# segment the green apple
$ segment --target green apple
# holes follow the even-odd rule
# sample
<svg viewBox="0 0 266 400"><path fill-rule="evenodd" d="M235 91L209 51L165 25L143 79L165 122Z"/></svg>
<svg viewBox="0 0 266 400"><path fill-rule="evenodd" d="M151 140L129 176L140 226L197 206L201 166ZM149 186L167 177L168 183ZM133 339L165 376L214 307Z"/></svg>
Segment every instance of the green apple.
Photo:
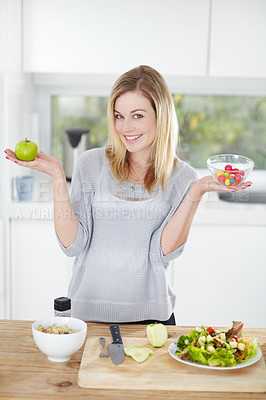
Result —
<svg viewBox="0 0 266 400"><path fill-rule="evenodd" d="M25 161L30 161L34 160L38 152L38 147L36 143L26 138L25 139L17 143L15 150L16 157L20 160Z"/></svg>
<svg viewBox="0 0 266 400"><path fill-rule="evenodd" d="M129 356L139 363L141 363L145 361L149 356L153 354L153 352L150 348L146 347L134 346L129 346L124 349L126 356Z"/></svg>
<svg viewBox="0 0 266 400"><path fill-rule="evenodd" d="M168 336L168 332L165 326L166 325L164 325L160 323L155 323L157 324L151 324L147 325L146 330L147 336L150 344L154 347L161 347L167 342Z"/></svg>

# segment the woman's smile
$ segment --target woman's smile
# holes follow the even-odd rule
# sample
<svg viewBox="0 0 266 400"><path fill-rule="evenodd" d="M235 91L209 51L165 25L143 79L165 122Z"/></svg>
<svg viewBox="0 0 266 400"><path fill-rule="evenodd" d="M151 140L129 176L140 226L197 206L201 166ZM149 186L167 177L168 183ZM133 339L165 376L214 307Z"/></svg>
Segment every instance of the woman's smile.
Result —
<svg viewBox="0 0 266 400"><path fill-rule="evenodd" d="M140 134L138 135L124 135L125 138L127 142L132 142L130 143L135 142L139 139L139 138L143 136L144 135Z"/></svg>

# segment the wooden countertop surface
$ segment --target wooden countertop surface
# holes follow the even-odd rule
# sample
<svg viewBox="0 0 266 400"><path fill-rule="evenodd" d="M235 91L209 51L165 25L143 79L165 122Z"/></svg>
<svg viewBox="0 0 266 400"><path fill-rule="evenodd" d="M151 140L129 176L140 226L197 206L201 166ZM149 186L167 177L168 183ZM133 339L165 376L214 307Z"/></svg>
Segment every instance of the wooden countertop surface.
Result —
<svg viewBox="0 0 266 400"><path fill-rule="evenodd" d="M107 399L126 400L135 398L139 399L168 400L180 399L185 400L208 399L248 399L266 399L266 393L191 392L183 391L174 392L168 391L152 391L126 390L105 390L103 381L102 389L93 390L80 388L77 383L78 373L84 346L66 363L51 363L37 348L33 340L31 330L32 321L22 321L0 320L0 399L37 399L57 400L64 399L96 399L103 400ZM245 336L257 336L266 362L266 329L249 329L244 329ZM134 325L120 324L122 336L137 337L143 336L143 325ZM109 324L88 323L88 335L106 336L109 331ZM182 334L188 334L190 327L168 326L168 332L173 341Z"/></svg>

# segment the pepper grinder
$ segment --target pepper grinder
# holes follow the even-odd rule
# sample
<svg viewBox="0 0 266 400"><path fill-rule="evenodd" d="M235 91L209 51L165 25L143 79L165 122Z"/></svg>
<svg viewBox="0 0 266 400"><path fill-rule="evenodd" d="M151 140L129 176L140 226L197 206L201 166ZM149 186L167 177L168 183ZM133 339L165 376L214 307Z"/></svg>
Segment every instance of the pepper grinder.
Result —
<svg viewBox="0 0 266 400"><path fill-rule="evenodd" d="M59 317L71 317L71 299L66 297L60 297L55 299L54 300L54 316Z"/></svg>

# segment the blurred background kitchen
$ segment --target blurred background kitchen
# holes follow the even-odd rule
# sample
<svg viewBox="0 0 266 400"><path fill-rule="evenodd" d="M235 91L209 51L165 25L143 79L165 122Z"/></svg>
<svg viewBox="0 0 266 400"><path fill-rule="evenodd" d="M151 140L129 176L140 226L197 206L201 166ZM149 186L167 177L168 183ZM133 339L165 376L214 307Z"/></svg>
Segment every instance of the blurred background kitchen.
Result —
<svg viewBox="0 0 266 400"><path fill-rule="evenodd" d="M26 137L38 143L40 151L55 155L63 163L70 186L73 167L79 154L89 148L104 146L107 142L106 104L110 90L117 77L125 71L141 64L147 64L159 70L164 76L172 93L180 126L180 157L198 169L201 176L207 174L206 161L209 156L220 153L242 154L255 160L255 168L250 178L255 184L240 195L222 199L218 193L205 195L194 221L184 255L170 264L168 271L169 279L177 294L176 319L178 325L210 324L224 326L230 325L232 320L242 320L247 327L266 327L266 129L266 0L260 0L107 0L0 0L0 146L2 153L0 161L1 190L0 197L0 318L23 319L36 319L53 314L53 298L66 295L74 260L65 256L58 247L54 231L51 182L47 176L6 162L3 151L6 147L15 148L16 143ZM27 175L33 176L32 192L27 200L20 201L15 178Z"/></svg>

